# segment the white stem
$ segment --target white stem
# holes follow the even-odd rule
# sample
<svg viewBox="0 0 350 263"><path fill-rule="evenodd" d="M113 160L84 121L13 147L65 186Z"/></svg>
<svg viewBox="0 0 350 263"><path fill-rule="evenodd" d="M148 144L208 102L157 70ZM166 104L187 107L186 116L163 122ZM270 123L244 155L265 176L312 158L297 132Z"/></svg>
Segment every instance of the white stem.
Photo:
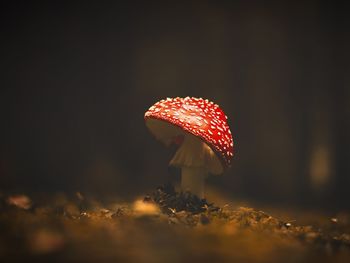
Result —
<svg viewBox="0 0 350 263"><path fill-rule="evenodd" d="M203 199L204 197L204 190L205 178L206 176L203 168L183 166L184 167L181 167L182 174L181 181L181 187L182 191L189 191L193 194L197 195L199 198Z"/></svg>

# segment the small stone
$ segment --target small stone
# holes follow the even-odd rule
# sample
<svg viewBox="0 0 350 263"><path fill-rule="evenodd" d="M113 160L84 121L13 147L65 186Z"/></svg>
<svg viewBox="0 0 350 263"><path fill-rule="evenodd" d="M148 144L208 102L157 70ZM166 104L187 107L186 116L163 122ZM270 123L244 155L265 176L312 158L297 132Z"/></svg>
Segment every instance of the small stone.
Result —
<svg viewBox="0 0 350 263"><path fill-rule="evenodd" d="M206 225L210 223L210 221L208 217L209 216L207 216L203 214L200 215L200 220L201 224Z"/></svg>
<svg viewBox="0 0 350 263"><path fill-rule="evenodd" d="M337 222L338 224L338 219L336 218L331 218L331 222L336 224Z"/></svg>

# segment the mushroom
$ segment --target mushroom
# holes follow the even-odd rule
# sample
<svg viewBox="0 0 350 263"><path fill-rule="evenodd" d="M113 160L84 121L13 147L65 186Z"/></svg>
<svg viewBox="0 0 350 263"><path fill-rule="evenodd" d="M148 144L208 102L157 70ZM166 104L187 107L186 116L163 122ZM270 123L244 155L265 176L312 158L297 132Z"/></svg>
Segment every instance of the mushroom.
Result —
<svg viewBox="0 0 350 263"><path fill-rule="evenodd" d="M180 145L177 150L169 165L181 168L181 187L182 191L189 191L201 198L204 198L204 185L206 177L210 174L218 175L221 174L230 166L233 155L233 141L230 129L227 123L227 117L218 105L206 99L190 97L182 98L177 97L164 99L151 106L145 114L145 124L153 135L167 146L174 144Z"/></svg>

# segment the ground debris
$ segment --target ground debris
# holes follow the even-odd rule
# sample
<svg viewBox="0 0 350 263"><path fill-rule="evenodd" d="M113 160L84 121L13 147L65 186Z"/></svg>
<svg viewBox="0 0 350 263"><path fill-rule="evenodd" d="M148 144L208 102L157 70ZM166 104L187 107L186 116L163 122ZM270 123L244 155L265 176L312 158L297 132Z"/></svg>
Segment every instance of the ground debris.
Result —
<svg viewBox="0 0 350 263"><path fill-rule="evenodd" d="M172 214L176 212L184 211L196 214L209 211L217 211L221 208L215 206L210 203L208 203L206 199L201 199L195 195L189 192L176 192L173 185L167 183L166 185L158 187L156 191L154 191L151 195L144 198L144 201L154 201L160 208L162 212L168 214Z"/></svg>
<svg viewBox="0 0 350 263"><path fill-rule="evenodd" d="M24 195L12 195L14 196L9 196L6 200L9 205L17 206L15 207L21 208L27 210L31 208L32 204L32 202L28 196Z"/></svg>
<svg viewBox="0 0 350 263"><path fill-rule="evenodd" d="M189 192L176 192L171 183L163 186L158 187L151 195L145 196L144 202L153 202L159 205L162 212L168 215L170 224L183 224L188 226L207 225L212 222L219 221L224 224L229 223L234 224L236 228L253 230L257 232L266 232L272 234L276 234L289 237L311 245L320 246L327 246L334 250L344 247L350 248L350 235L338 231L334 231L334 228L328 228L326 233L323 229L317 229L312 226L302 226L294 225L294 220L285 222L274 217L263 211L256 210L248 207L239 207L235 209L229 209L226 207L220 208L212 203L208 203L206 199L201 199ZM333 224L339 222L331 217L330 222Z"/></svg>
<svg viewBox="0 0 350 263"><path fill-rule="evenodd" d="M327 218L326 223L323 228L313 225L298 225L295 220L284 221L265 212L248 207L231 207L227 205L220 207L189 193L177 193L171 185L159 187L151 194L133 202L123 203L113 202L104 204L95 200L91 200L82 194L70 196L62 194L45 198L45 202L33 197L28 198L35 205L28 210L7 201L8 197L1 197L0 218L0 262L31 260L41 259L47 261L58 258L65 262L85 261L90 262L188 262L188 256L191 255L191 261L196 262L208 260L218 262L241 262L243 257L248 262L285 262L308 262L332 262L336 258L338 262L348 262L350 254L349 218L347 214L339 214L334 217Z"/></svg>

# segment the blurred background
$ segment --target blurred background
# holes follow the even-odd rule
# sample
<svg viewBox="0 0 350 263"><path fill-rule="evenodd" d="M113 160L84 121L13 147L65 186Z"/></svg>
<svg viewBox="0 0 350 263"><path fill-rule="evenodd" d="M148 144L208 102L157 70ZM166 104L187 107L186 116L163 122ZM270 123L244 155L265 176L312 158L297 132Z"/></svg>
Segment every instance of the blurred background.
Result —
<svg viewBox="0 0 350 263"><path fill-rule="evenodd" d="M235 155L232 168L221 177L210 177L207 183L233 200L246 200L279 206L312 207L327 209L349 209L350 191L350 108L350 40L347 27L347 11L344 5L318 1L273 3L246 1L187 1L182 4L177 1L146 2L142 4L115 2L111 4L63 4L59 2L42 4L11 2L1 5L1 52L0 115L1 119L0 144L0 191L33 193L42 192L69 192L80 191L98 196L115 196L127 200L143 194L161 184L171 180L176 182L180 178L169 175L167 165L173 153L154 139L144 125L143 115L151 105L162 98L191 96L207 98L219 104L228 116L235 143Z"/></svg>

